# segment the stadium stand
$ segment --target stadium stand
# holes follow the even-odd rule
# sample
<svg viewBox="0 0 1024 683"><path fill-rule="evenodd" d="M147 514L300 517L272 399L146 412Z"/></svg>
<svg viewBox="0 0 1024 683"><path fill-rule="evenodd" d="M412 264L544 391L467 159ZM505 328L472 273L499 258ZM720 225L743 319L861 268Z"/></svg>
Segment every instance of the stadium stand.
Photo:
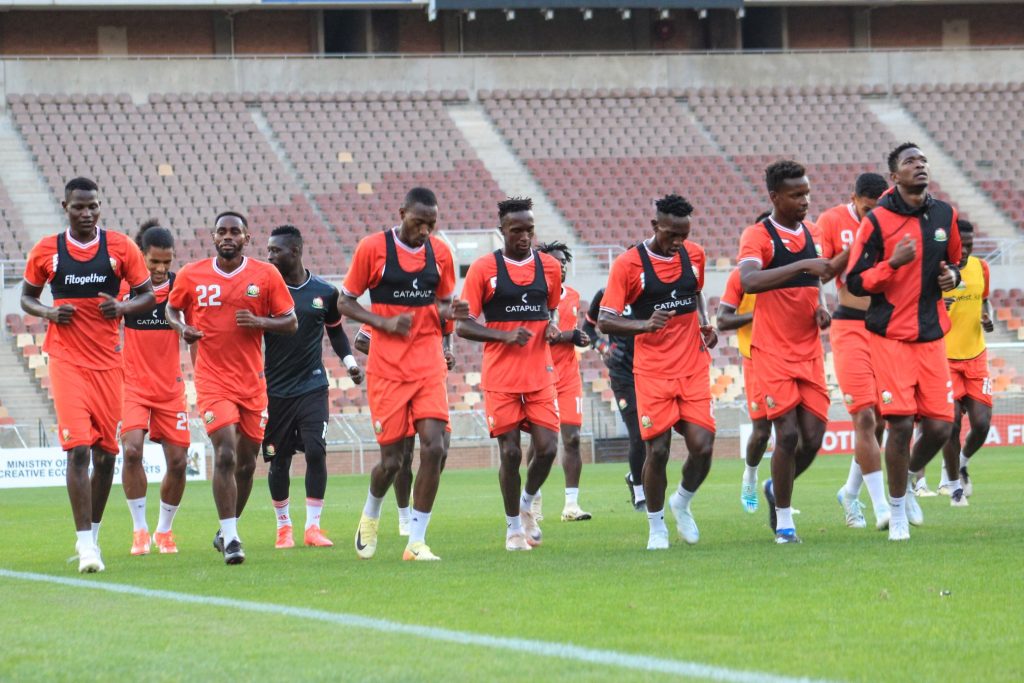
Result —
<svg viewBox="0 0 1024 683"><path fill-rule="evenodd" d="M0 182L0 258L4 259L21 260L32 246L31 239L26 232L17 208L13 204L11 198L5 186Z"/></svg>

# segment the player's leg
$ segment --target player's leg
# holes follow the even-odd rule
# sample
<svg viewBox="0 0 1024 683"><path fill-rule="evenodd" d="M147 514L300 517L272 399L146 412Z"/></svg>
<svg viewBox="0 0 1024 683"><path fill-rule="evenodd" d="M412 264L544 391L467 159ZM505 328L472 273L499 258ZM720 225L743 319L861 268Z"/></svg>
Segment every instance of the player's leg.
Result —
<svg viewBox="0 0 1024 683"><path fill-rule="evenodd" d="M290 468L295 448L283 444L279 446L273 446L274 453L270 459L267 479L276 521L276 532L275 549L288 549L294 547L293 523L290 514ZM267 458L267 446L266 439L263 446L264 457Z"/></svg>
<svg viewBox="0 0 1024 683"><path fill-rule="evenodd" d="M529 425L534 456L527 469L527 475L520 501L520 513L528 543L537 546L542 542L542 533L536 518L532 513L531 506L548 476L558 454L559 415L556 388L552 386L523 395L521 404L524 412L524 422Z"/></svg>
<svg viewBox="0 0 1024 683"><path fill-rule="evenodd" d="M146 518L146 503L147 481L143 465L143 450L145 434L144 429L132 429L122 433L123 466L122 471L122 483L133 524L133 540L130 552L132 556L148 554L152 545Z"/></svg>
<svg viewBox="0 0 1024 683"><path fill-rule="evenodd" d="M112 486L116 460L116 453L100 445L92 447L92 463L93 469L91 482L92 525L95 539L98 543L98 532Z"/></svg>
<svg viewBox="0 0 1024 683"><path fill-rule="evenodd" d="M237 564L244 560L244 554L238 559L234 550L240 551L240 541L237 529L238 517L237 513L238 491L235 473L237 462L236 458L238 421L220 427L208 435L212 443L214 455L214 468L212 480L212 489L220 525L219 531L214 542L215 547L225 555L225 561L230 564ZM228 561L227 552L228 546L232 547L232 561ZM218 406L225 406L228 402L218 402Z"/></svg>
<svg viewBox="0 0 1024 683"><path fill-rule="evenodd" d="M627 431L629 442L628 460L629 464L629 472L626 476L626 483L629 490L630 500L635 510L644 510L646 506L646 498L643 487L643 467L646 454L646 447L640 432L639 417L636 407L636 397L634 381L624 381L613 376L611 380L611 387L622 419Z"/></svg>
<svg viewBox="0 0 1024 683"><path fill-rule="evenodd" d="M108 370L99 371L83 370L86 389L83 395L90 416L93 470L91 480L92 531L94 543L98 545L99 529L112 485L118 447L118 431L122 423L123 399L123 370L119 367Z"/></svg>
<svg viewBox="0 0 1024 683"><path fill-rule="evenodd" d="M529 550L533 547L528 542L523 528L520 504L520 489L521 483L520 468L522 461L521 434L516 426L503 433L496 435L499 453L499 486L501 491L507 524L506 539L506 549L511 551L516 550ZM494 414L489 406L488 411L490 415Z"/></svg>
<svg viewBox="0 0 1024 683"><path fill-rule="evenodd" d="M561 516L561 521L584 521L592 519L592 514L580 508L578 501L579 489L582 467L582 459L580 450L580 425L562 423L560 427L562 446L562 465L565 478L565 502Z"/></svg>
<svg viewBox="0 0 1024 683"><path fill-rule="evenodd" d="M762 416L752 420L752 431L746 445L744 455L745 465L741 489L741 502L745 510L749 513L755 513L758 508L757 486L759 465L766 451L771 435L771 423L762 413Z"/></svg>
<svg viewBox="0 0 1024 683"><path fill-rule="evenodd" d="M80 558L79 572L95 572L103 569L93 529L92 485L90 475L91 448L87 445L78 445L67 451L66 484L77 536L76 549ZM83 567L82 562L87 560L87 566Z"/></svg>
<svg viewBox="0 0 1024 683"><path fill-rule="evenodd" d="M672 430L669 428L645 441L646 455L642 473L642 480L645 493L649 529L648 550L656 550L667 549L669 545L668 533L664 512L667 483L667 464L670 454Z"/></svg>
<svg viewBox="0 0 1024 683"><path fill-rule="evenodd" d="M393 485L398 512L399 524L399 535L405 537L409 536L409 529L411 521L411 498L413 482L413 472L412 467L416 436L412 435L404 439L401 466L395 478Z"/></svg>
<svg viewBox="0 0 1024 683"><path fill-rule="evenodd" d="M240 430L236 442L236 452L235 477L237 494L236 503L236 517L240 517L245 508L253 487L253 483L256 466L256 460L261 448L261 439L254 439Z"/></svg>
<svg viewBox="0 0 1024 683"><path fill-rule="evenodd" d="M973 488L968 471L969 461L981 448L986 441L990 430L992 417L992 406L971 396L966 396L964 402L966 407L970 429L959 456L960 469L959 470L961 481L965 496L972 496Z"/></svg>
<svg viewBox="0 0 1024 683"><path fill-rule="evenodd" d="M188 457L188 447L165 440L162 445L166 464L166 470L160 489L160 507L158 521L153 539L160 553L165 554L177 553L177 548L172 529L174 519L183 497L186 481L186 472Z"/></svg>
<svg viewBox="0 0 1024 683"><path fill-rule="evenodd" d="M866 523L863 513L863 507L858 498L862 482L867 487L877 521L876 526L880 529L887 528L889 508L885 495L883 477L881 471L881 452L877 436L876 409L873 404L854 411L851 416L855 433L854 456L847 481L837 494L837 498L844 511L847 526L853 528L866 528Z"/></svg>
<svg viewBox="0 0 1024 683"><path fill-rule="evenodd" d="M962 419L965 412L965 404L967 397L963 397L954 400L953 421L949 439L942 447L943 459L942 475L939 488L947 495L951 492L950 485L951 473L946 472L945 463L955 458L959 459L961 453ZM956 471L959 472L959 466Z"/></svg>
<svg viewBox="0 0 1024 683"><path fill-rule="evenodd" d="M682 432L687 448L688 454L682 469L682 476L679 486L669 499L669 506L675 516L679 533L687 544L696 544L699 539L699 531L690 508L692 499L710 471L715 433L702 425L687 421L682 424Z"/></svg>
<svg viewBox="0 0 1024 683"><path fill-rule="evenodd" d="M772 478L765 482L765 494L770 507L770 521L777 538L781 535L785 537L795 537L795 525L792 519L792 495L793 485L797 472L797 452L800 439L800 432L797 407L793 407L780 415L774 417L772 421L775 432L775 447L771 461Z"/></svg>
<svg viewBox="0 0 1024 683"><path fill-rule="evenodd" d="M403 554L403 559L416 561L429 560L440 560L438 556L434 555L425 541L426 534L440 481L441 467L445 454L444 437L446 421L432 418L416 420L415 425L420 444L420 459L414 482L413 498L415 505L412 511L408 544Z"/></svg>
<svg viewBox="0 0 1024 683"><path fill-rule="evenodd" d="M543 521L543 506L542 491L539 489L533 497L529 510L532 515L535 522ZM535 455L535 451L532 439L527 447L526 456L526 460L527 468L532 463Z"/></svg>
<svg viewBox="0 0 1024 683"><path fill-rule="evenodd" d="M304 545L319 547L334 546L322 530L321 525L322 514L327 483L326 437L329 418L327 387L307 394L299 399L298 439L305 457L306 465L305 483L306 503L306 516L304 530Z"/></svg>
<svg viewBox="0 0 1024 683"><path fill-rule="evenodd" d="M919 506L914 511L907 507L914 495L908 491L910 452L910 444L913 437L914 423L913 416L890 416L886 418L888 425L888 437L885 447L885 460L891 508L890 531L889 540L905 540L909 538L908 522L913 515L920 522L920 517L916 516Z"/></svg>

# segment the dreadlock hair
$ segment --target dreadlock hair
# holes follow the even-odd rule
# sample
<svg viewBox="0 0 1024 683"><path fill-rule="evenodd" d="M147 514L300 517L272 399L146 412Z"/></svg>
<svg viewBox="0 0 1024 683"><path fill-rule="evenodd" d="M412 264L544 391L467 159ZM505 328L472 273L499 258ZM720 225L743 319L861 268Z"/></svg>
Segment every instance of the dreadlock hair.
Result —
<svg viewBox="0 0 1024 683"><path fill-rule="evenodd" d="M767 188L769 192L775 192L779 191L786 180L795 179L800 179L806 176L806 170L804 166L793 160L780 160L769 165L765 171L765 176Z"/></svg>
<svg viewBox="0 0 1024 683"><path fill-rule="evenodd" d="M573 258L571 250L565 243L558 241L550 241L552 242L543 243L537 246L537 250L540 252L549 254L554 251L560 251L564 253L566 257L566 262L572 262Z"/></svg>
<svg viewBox="0 0 1024 683"><path fill-rule="evenodd" d="M876 173L863 173L858 176L855 182L854 192L856 196L877 200L888 188L887 182L884 177Z"/></svg>
<svg viewBox="0 0 1024 683"><path fill-rule="evenodd" d="M98 185L91 179L83 177L76 177L67 182L65 186L65 199L68 199L72 193L77 190L88 192L98 192L99 190Z"/></svg>
<svg viewBox="0 0 1024 683"><path fill-rule="evenodd" d="M907 141L899 145L890 152L887 158L888 167L890 172L894 173L897 171L898 165L899 157L905 150L919 147L916 143Z"/></svg>
<svg viewBox="0 0 1024 683"><path fill-rule="evenodd" d="M531 211L533 208L533 202L531 198L527 197L521 197L517 196L508 198L498 203L498 210L499 220L504 218L508 214L526 211Z"/></svg>
<svg viewBox="0 0 1024 683"><path fill-rule="evenodd" d="M149 219L142 223L136 236L135 241L140 250L145 253L150 247L163 248L174 248L174 238L172 233L168 229L161 227L159 219Z"/></svg>
<svg viewBox="0 0 1024 683"><path fill-rule="evenodd" d="M967 220L962 218L958 218L957 224L959 232L962 234L974 234L974 227L972 223Z"/></svg>
<svg viewBox="0 0 1024 683"><path fill-rule="evenodd" d="M695 208L685 199L681 195L669 194L655 201L655 206L658 213L668 215L679 217L686 217L691 215Z"/></svg>
<svg viewBox="0 0 1024 683"><path fill-rule="evenodd" d="M238 218L242 223L245 228L248 229L248 223L246 218L242 213L231 210L226 210L228 211L223 211L216 216L214 223L214 226L222 218L230 216Z"/></svg>
<svg viewBox="0 0 1024 683"><path fill-rule="evenodd" d="M408 209L418 203L428 207L436 207L438 204L436 196L434 192L424 187L414 187L406 193L404 200L403 207Z"/></svg>

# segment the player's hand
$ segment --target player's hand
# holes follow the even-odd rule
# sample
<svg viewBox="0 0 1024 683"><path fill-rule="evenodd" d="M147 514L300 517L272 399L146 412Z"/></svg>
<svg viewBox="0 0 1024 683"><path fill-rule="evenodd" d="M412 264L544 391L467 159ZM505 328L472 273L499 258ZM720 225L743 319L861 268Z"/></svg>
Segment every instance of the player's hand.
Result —
<svg viewBox="0 0 1024 683"><path fill-rule="evenodd" d="M450 349L444 349L443 352L444 359L448 370L450 371L454 369L456 365L456 360L454 355Z"/></svg>
<svg viewBox="0 0 1024 683"><path fill-rule="evenodd" d="M71 304L64 303L59 306L51 308L47 311L46 318L52 322L59 324L66 324L70 323L75 312L76 308Z"/></svg>
<svg viewBox="0 0 1024 683"><path fill-rule="evenodd" d="M507 332L505 344L512 344L520 346L525 346L533 336L533 333L525 327L519 327L514 330Z"/></svg>
<svg viewBox="0 0 1024 683"><path fill-rule="evenodd" d="M987 312L982 314L981 319L982 328L986 332L994 332L994 323L990 316L989 316Z"/></svg>
<svg viewBox="0 0 1024 683"><path fill-rule="evenodd" d="M455 299L450 302L447 313L445 317L450 320L465 320L469 318L469 305L467 301Z"/></svg>
<svg viewBox="0 0 1024 683"><path fill-rule="evenodd" d="M909 234L905 234L897 244L889 261L890 265L894 270L913 261L916 255L916 242Z"/></svg>
<svg viewBox="0 0 1024 683"><path fill-rule="evenodd" d="M237 326L247 328L262 328L262 320L247 309L242 309L237 311L236 312L236 322Z"/></svg>
<svg viewBox="0 0 1024 683"><path fill-rule="evenodd" d="M99 304L99 308L104 317L108 319L114 319L121 316L121 303L114 297L101 291L99 294L103 299Z"/></svg>
<svg viewBox="0 0 1024 683"><path fill-rule="evenodd" d="M620 367L623 363L625 359L625 350L621 348L618 344L613 343L607 345L605 349L602 352L603 359L607 367L614 369Z"/></svg>
<svg viewBox="0 0 1024 683"><path fill-rule="evenodd" d="M829 328L831 323L831 316L825 307L818 306L815 311L815 321L818 327L823 330Z"/></svg>
<svg viewBox="0 0 1024 683"><path fill-rule="evenodd" d="M948 267L945 261L940 263L939 277L937 281L939 286L942 291L949 291L955 288L956 284L956 277L954 271Z"/></svg>
<svg viewBox="0 0 1024 683"><path fill-rule="evenodd" d="M670 318L674 316L675 312L668 312L659 309L654 311L649 319L645 323L644 331L648 333L660 330L666 326Z"/></svg>
<svg viewBox="0 0 1024 683"><path fill-rule="evenodd" d="M717 333L714 327L710 325L700 325L700 331L704 344L709 349L713 349L717 345L718 339Z"/></svg>
<svg viewBox="0 0 1024 683"><path fill-rule="evenodd" d="M577 328L573 330L572 343L577 347L584 348L590 345L590 338L584 330Z"/></svg>
<svg viewBox="0 0 1024 683"><path fill-rule="evenodd" d="M347 371L350 378L354 384L358 385L362 383L364 379L364 373L361 367L356 365L347 369Z"/></svg>
<svg viewBox="0 0 1024 683"><path fill-rule="evenodd" d="M561 336L562 334L557 325L552 322L549 322L545 331L545 340L550 344L560 343L562 341Z"/></svg>
<svg viewBox="0 0 1024 683"><path fill-rule="evenodd" d="M388 318L385 324L385 331L389 333L398 335L406 338L410 333L413 321L413 315L410 313L404 313L399 315Z"/></svg>
<svg viewBox="0 0 1024 683"><path fill-rule="evenodd" d="M801 262L803 267L804 272L818 278L831 278L834 274L832 265L830 260L822 258L806 259Z"/></svg>
<svg viewBox="0 0 1024 683"><path fill-rule="evenodd" d="M196 328L189 325L186 325L183 329L181 335L182 339L188 344L190 345L203 338L204 337L204 333Z"/></svg>

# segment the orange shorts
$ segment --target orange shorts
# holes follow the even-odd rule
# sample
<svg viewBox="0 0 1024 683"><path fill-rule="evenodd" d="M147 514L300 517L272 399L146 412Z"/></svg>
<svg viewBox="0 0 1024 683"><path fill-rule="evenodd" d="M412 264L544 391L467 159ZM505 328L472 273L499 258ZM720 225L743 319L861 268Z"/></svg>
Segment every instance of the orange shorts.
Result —
<svg viewBox="0 0 1024 683"><path fill-rule="evenodd" d="M759 385L764 393L764 400L768 419L774 420L798 406L802 406L823 421L827 422L830 399L825 378L823 355L803 360L791 360L778 353L766 353L756 348L751 348Z"/></svg>
<svg viewBox="0 0 1024 683"><path fill-rule="evenodd" d="M121 424L123 396L123 369L119 367L103 370L88 369L68 360L51 357L49 363L51 386L57 418L58 433L62 449L66 451L79 446L95 446L108 453L118 454L118 441Z"/></svg>
<svg viewBox="0 0 1024 683"><path fill-rule="evenodd" d="M870 341L871 356L879 395L879 405L882 416L914 416L931 418L949 422L953 422L953 392L943 339L915 343L889 339L872 333Z"/></svg>
<svg viewBox="0 0 1024 683"><path fill-rule="evenodd" d="M367 396L377 442L382 445L398 442L415 432L414 425L416 421L424 419L436 419L445 422L449 420L447 392L444 375L416 382L398 381L374 374L367 377Z"/></svg>
<svg viewBox="0 0 1024 683"><path fill-rule="evenodd" d="M583 399L582 382L578 373L564 382L559 382L556 386L556 390L560 425L582 426L583 420Z"/></svg>
<svg viewBox="0 0 1024 683"><path fill-rule="evenodd" d="M268 416L267 409L268 400L265 393L246 398L225 398L218 396L208 396L198 395L197 400L197 407L203 420L207 434L211 434L226 426L237 424L241 434L256 443L262 444Z"/></svg>
<svg viewBox="0 0 1024 683"><path fill-rule="evenodd" d="M484 405L491 437L496 437L518 428L527 432L532 425L542 427L558 434L560 424L556 392L553 384L542 389L527 393L513 393L484 390Z"/></svg>
<svg viewBox="0 0 1024 683"><path fill-rule="evenodd" d="M743 378L748 409L748 414L751 420L759 420L767 417L764 401L764 394L757 380L757 376L751 359L744 357L742 365Z"/></svg>
<svg viewBox="0 0 1024 683"><path fill-rule="evenodd" d="M850 416L865 408L877 405L878 399L870 351L870 338L872 334L866 330L864 321L856 320L833 319L830 330L831 343L836 373L844 404Z"/></svg>
<svg viewBox="0 0 1024 683"><path fill-rule="evenodd" d="M977 357L967 360L949 360L949 366L954 398L960 400L967 396L990 407L992 406L992 384L987 361L987 351L983 351Z"/></svg>
<svg viewBox="0 0 1024 683"><path fill-rule="evenodd" d="M137 430L149 431L149 439L157 443L167 443L188 448L191 442L186 404L184 394L179 400L170 402L153 402L142 398L129 390L125 392L122 426L122 433Z"/></svg>
<svg viewBox="0 0 1024 683"><path fill-rule="evenodd" d="M684 422L698 425L712 432L716 432L708 368L704 368L687 377L677 378L667 378L637 375L635 384L637 409L639 415L640 431L643 440L648 441L674 428L681 433Z"/></svg>

